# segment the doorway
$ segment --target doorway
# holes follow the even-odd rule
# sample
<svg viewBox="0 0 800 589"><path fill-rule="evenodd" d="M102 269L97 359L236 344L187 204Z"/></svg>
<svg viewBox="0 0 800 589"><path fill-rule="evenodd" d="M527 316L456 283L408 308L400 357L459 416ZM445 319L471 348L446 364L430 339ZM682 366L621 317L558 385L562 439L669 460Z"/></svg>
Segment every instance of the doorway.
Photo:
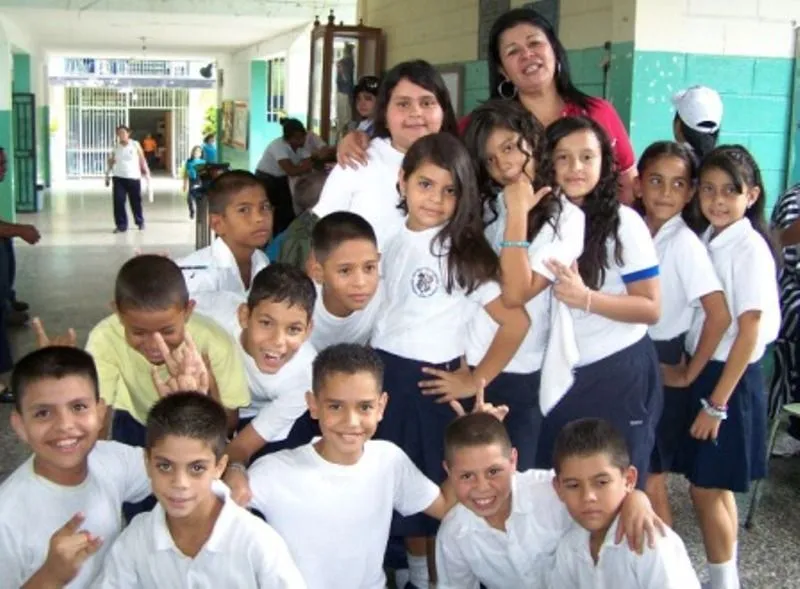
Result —
<svg viewBox="0 0 800 589"><path fill-rule="evenodd" d="M145 152L150 169L154 174L161 173L172 174L171 163L166 155L172 153L171 136L169 132L168 117L169 111L165 109L129 108L129 125L131 129L133 138L139 142Z"/></svg>

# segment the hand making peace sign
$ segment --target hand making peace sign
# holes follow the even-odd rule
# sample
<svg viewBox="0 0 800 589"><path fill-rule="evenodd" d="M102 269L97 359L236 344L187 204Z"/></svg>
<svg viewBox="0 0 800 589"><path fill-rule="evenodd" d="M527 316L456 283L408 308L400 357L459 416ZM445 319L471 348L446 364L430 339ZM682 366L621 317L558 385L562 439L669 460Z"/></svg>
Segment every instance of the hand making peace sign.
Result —
<svg viewBox="0 0 800 589"><path fill-rule="evenodd" d="M162 377L158 366L152 366L152 377L158 393L162 397L178 392L187 391L195 391L208 394L210 386L209 372L202 356L197 349L190 335L186 333L183 344L174 350L170 350L160 333L155 334L156 342L163 357L169 376L165 381Z"/></svg>
<svg viewBox="0 0 800 589"><path fill-rule="evenodd" d="M485 402L485 380L481 379L475 397L475 403L471 413L489 413L502 422L510 410L507 405L496 406L491 403ZM457 400L451 400L449 403L450 406L459 417L466 415L467 413L462 404Z"/></svg>

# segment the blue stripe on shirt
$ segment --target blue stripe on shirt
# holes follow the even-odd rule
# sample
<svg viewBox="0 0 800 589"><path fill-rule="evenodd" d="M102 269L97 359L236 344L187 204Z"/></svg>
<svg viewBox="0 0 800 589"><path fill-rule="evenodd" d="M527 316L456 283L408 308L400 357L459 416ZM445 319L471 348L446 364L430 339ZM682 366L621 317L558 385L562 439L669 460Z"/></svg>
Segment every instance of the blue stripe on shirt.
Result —
<svg viewBox="0 0 800 589"><path fill-rule="evenodd" d="M629 284L635 282L659 276L659 268L657 265L652 267L643 269L632 273L622 275L622 279L625 284Z"/></svg>

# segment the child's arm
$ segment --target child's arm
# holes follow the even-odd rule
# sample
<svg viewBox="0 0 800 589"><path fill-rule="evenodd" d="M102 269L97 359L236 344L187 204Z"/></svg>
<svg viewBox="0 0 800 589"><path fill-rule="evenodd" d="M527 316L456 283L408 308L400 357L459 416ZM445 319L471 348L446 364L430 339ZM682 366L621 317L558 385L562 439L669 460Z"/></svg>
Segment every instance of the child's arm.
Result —
<svg viewBox="0 0 800 589"><path fill-rule="evenodd" d="M436 537L435 558L437 577L437 589L478 589L481 581L474 575L467 557L460 551L458 547L441 527Z"/></svg>
<svg viewBox="0 0 800 589"><path fill-rule="evenodd" d="M641 589L700 589L700 584L684 545L674 533L670 532L667 538L662 538L657 541L655 547L646 549L642 555L632 556L633 562L633 573Z"/></svg>
<svg viewBox="0 0 800 589"><path fill-rule="evenodd" d="M260 436L251 422L238 433L228 445L226 452L228 459L228 467L224 473L223 480L231 489L231 496L236 503L242 506L247 506L252 499L252 494L246 467L252 456L267 444L267 440Z"/></svg>

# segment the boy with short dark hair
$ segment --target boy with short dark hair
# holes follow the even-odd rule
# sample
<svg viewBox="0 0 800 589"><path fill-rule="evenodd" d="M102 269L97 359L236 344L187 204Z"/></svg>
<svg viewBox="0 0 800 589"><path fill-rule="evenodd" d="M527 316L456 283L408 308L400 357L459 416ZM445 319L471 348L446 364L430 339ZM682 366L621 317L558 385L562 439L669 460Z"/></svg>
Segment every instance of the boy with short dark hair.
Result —
<svg viewBox="0 0 800 589"><path fill-rule="evenodd" d="M104 556L123 526L121 509L124 502L140 501L151 493L141 449L109 441L98 441L107 406L99 397L97 372L91 356L76 347L50 346L31 353L19 360L13 372L11 386L16 395L10 422L20 439L32 448L33 455L10 475L0 486L0 586L26 589L59 588L82 589L88 587L101 570Z"/></svg>
<svg viewBox="0 0 800 589"><path fill-rule="evenodd" d="M400 448L389 442L371 439L382 418L387 401L383 386L383 365L377 353L368 347L352 344L338 344L321 351L313 363L312 388L306 395L311 415L318 420L322 437L310 444L264 456L255 462L249 471L253 500L251 505L260 511L285 540L310 589L337 587L375 589L387 586L382 565L393 509L406 516L422 511L440 520L448 506L437 485L427 479Z"/></svg>
<svg viewBox="0 0 800 589"><path fill-rule="evenodd" d="M232 170L222 174L210 184L206 196L208 203L210 225L216 236L211 245L196 251L178 261L178 265L183 269L189 291L192 296L200 292L225 290L246 296L253 277L270 262L262 249L271 237L273 220L272 209L262 182L251 173L244 170Z"/></svg>
<svg viewBox="0 0 800 589"><path fill-rule="evenodd" d="M641 555L617 545L614 540L622 503L635 488L637 473L631 462L625 439L610 423L600 419L582 419L567 424L558 435L554 446L555 489L572 517L579 526L568 533L558 547L555 568L551 582L552 586L590 589L597 586L599 579L602 585L619 589L699 589L700 585L682 540L670 529L666 527L666 535L657 539L655 546L646 548Z"/></svg>
<svg viewBox="0 0 800 589"><path fill-rule="evenodd" d="M97 588L130 587L183 587L190 578L196 586L247 589L302 589L306 586L283 540L271 527L236 504L217 480L225 469L227 458L224 454L227 436L226 417L223 408L212 398L196 392L179 392L164 398L155 405L148 416L145 452L148 473L159 504L153 511L136 517L115 542L108 556L103 574L97 584Z"/></svg>
<svg viewBox="0 0 800 589"><path fill-rule="evenodd" d="M310 340L318 350L336 343L354 343L365 344L369 341L379 312L383 302L383 290L380 282L379 269L380 256L378 252L376 236L370 224L361 216L348 212L335 212L318 221L312 233L312 251L311 275L317 284L318 298L314 313L314 329Z"/></svg>

